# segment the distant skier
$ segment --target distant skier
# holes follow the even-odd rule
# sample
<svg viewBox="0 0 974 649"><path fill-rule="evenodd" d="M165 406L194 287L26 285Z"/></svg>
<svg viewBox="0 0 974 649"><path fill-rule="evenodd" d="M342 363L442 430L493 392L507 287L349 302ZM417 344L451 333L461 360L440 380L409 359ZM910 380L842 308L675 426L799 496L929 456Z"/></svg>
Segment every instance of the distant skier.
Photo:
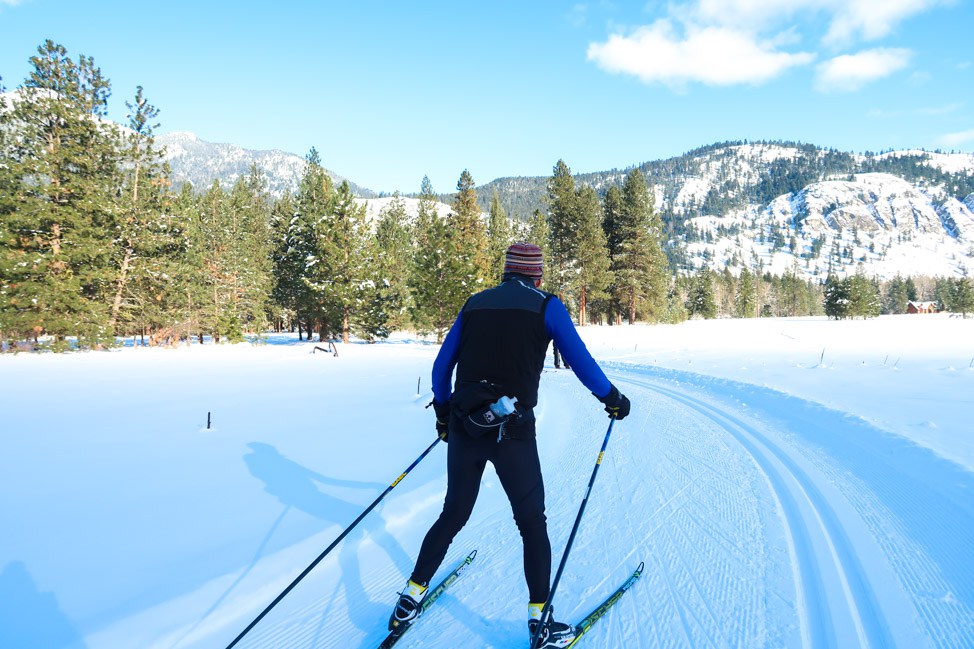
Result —
<svg viewBox="0 0 974 649"><path fill-rule="evenodd" d="M447 464L448 484L443 510L425 537L415 567L389 621L390 631L410 625L417 616L431 578L441 564L454 537L467 522L476 501L486 461L491 461L512 507L513 516L522 537L524 573L529 592L528 631L533 637L550 591L551 548L546 525L543 482L536 441L534 408L548 344L553 340L580 381L603 403L609 415L621 420L630 413L630 402L607 378L580 339L563 303L556 296L540 290L543 264L541 249L530 243L515 243L507 249L502 284L469 297L447 336L433 364L433 404L438 435L449 443ZM565 647L575 638L575 629L550 617L541 632L538 647ZM514 412L502 407L514 402ZM451 392L453 370L457 379Z"/></svg>

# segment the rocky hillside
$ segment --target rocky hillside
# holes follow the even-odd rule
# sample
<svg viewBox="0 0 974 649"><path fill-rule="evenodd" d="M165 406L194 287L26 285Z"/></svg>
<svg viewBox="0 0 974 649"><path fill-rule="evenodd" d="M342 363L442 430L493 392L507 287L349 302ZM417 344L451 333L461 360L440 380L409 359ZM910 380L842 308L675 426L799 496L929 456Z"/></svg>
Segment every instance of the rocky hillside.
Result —
<svg viewBox="0 0 974 649"><path fill-rule="evenodd" d="M745 266L760 272L795 272L811 278L822 278L831 270L840 276L862 270L885 279L899 274L953 275L974 274L974 154L902 151L879 154L851 154L807 145L784 143L727 143L705 147L675 158L640 165L654 191L667 231L667 251L676 270L691 271L705 266L735 272ZM488 200L495 188L509 211L523 217L542 207L547 178L504 178L480 187L481 197ZM626 171L575 173L576 182L589 184L603 192L611 185L621 185Z"/></svg>

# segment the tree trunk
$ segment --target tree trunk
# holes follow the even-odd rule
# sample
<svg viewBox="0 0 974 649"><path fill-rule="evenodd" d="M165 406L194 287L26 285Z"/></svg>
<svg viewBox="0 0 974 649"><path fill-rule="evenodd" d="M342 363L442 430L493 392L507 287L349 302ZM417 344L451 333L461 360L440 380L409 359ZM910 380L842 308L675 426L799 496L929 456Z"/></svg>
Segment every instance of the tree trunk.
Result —
<svg viewBox="0 0 974 649"><path fill-rule="evenodd" d="M219 329L220 323L220 310L219 295L217 285L214 284L213 294L215 322L211 325L213 328L213 340L215 344L219 344L220 340L220 333Z"/></svg>
<svg viewBox="0 0 974 649"><path fill-rule="evenodd" d="M342 338L342 342L347 344L349 340L349 310L347 306L343 306L343 319Z"/></svg>
<svg viewBox="0 0 974 649"><path fill-rule="evenodd" d="M113 332L116 325L121 304L123 294L127 279L127 274L130 262L133 255L133 250L131 246L127 246L122 264L114 298L109 325Z"/></svg>
<svg viewBox="0 0 974 649"><path fill-rule="evenodd" d="M586 323L587 313L587 309L586 288L582 285L581 290L579 312L579 317L578 322L579 326L584 326Z"/></svg>

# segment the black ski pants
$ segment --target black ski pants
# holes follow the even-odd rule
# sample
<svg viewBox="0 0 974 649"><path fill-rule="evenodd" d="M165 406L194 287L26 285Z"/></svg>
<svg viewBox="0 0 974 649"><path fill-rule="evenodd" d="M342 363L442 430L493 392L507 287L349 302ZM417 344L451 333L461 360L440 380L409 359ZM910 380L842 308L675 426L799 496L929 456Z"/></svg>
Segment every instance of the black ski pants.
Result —
<svg viewBox="0 0 974 649"><path fill-rule="evenodd" d="M443 560L452 541L469 519L478 495L482 476L487 462L491 461L510 502L514 519L522 538L524 573L528 587L530 602L546 602L550 590L551 550L544 510L544 487L534 430L524 438L497 440L496 435L488 434L478 438L471 438L454 419L450 430L447 461L448 487L442 512L425 537L411 579L417 583L429 583Z"/></svg>

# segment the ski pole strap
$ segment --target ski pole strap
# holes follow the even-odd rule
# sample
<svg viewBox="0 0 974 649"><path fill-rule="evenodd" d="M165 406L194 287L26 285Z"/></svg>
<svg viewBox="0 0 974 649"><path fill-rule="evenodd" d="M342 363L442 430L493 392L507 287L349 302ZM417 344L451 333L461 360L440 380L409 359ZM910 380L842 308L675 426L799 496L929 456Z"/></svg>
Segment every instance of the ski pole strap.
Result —
<svg viewBox="0 0 974 649"><path fill-rule="evenodd" d="M565 549L558 569L550 590L548 598L540 618L541 622L538 626L535 634L531 640L530 649L536 649L543 628L551 614L550 609L553 600L577 532L589 497L611 435L616 418L610 416L610 421L596 463L594 467Z"/></svg>

